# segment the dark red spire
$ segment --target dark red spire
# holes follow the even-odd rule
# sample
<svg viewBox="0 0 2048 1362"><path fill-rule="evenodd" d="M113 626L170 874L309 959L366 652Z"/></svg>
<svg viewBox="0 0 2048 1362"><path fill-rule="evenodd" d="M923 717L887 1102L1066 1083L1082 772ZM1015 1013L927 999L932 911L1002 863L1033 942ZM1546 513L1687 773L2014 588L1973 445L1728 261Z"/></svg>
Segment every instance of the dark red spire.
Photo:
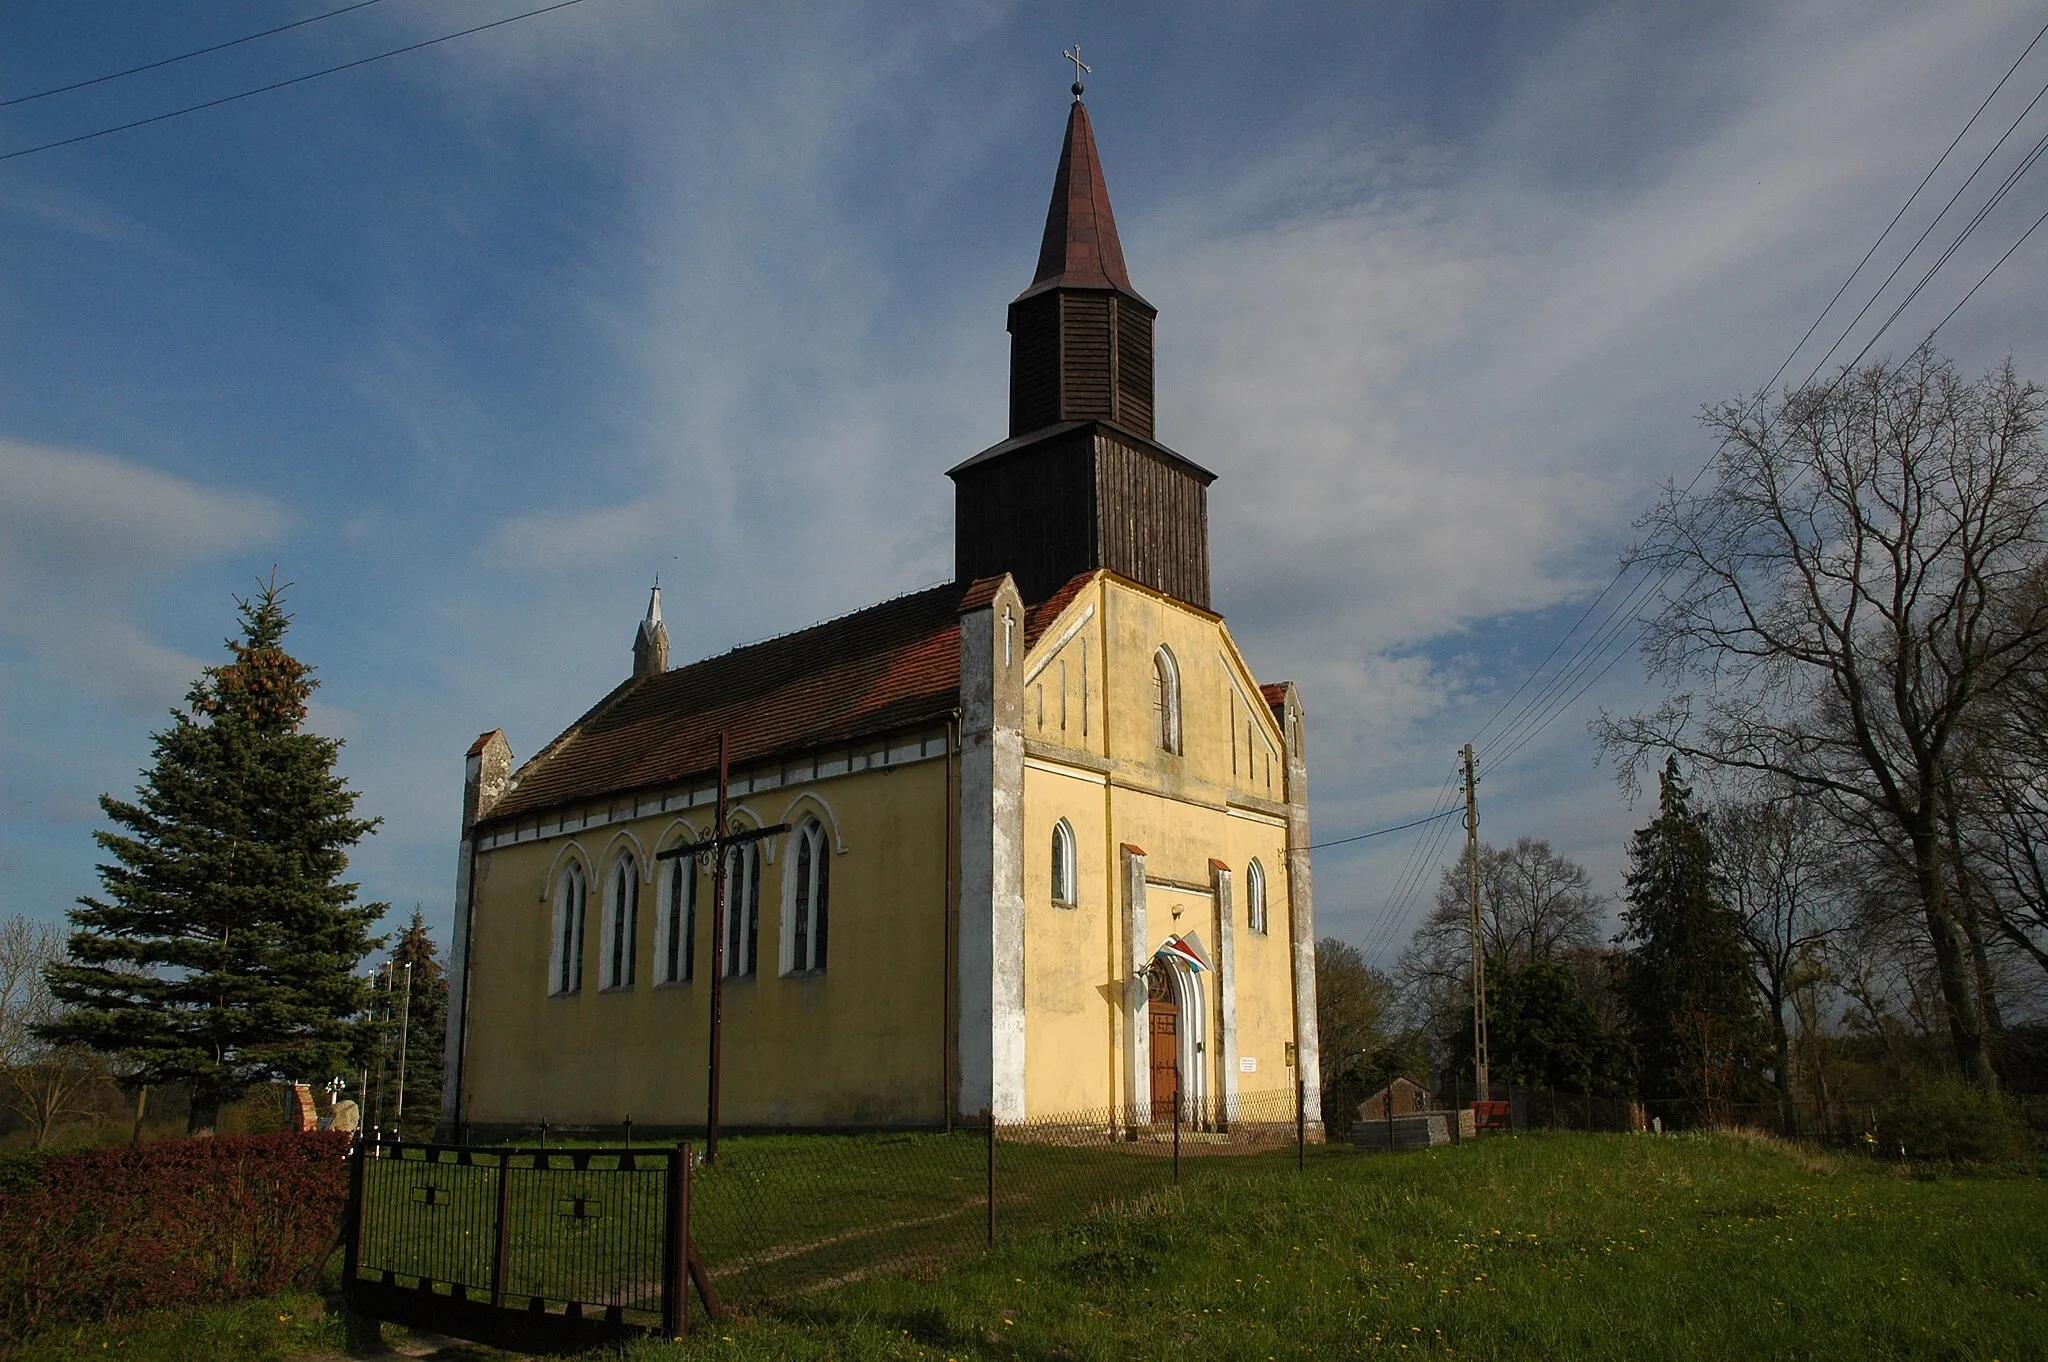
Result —
<svg viewBox="0 0 2048 1362"><path fill-rule="evenodd" d="M1129 279L1086 106L1077 98L1072 105L1047 217L1036 274L1024 296L1057 287L1113 289L1138 297Z"/></svg>

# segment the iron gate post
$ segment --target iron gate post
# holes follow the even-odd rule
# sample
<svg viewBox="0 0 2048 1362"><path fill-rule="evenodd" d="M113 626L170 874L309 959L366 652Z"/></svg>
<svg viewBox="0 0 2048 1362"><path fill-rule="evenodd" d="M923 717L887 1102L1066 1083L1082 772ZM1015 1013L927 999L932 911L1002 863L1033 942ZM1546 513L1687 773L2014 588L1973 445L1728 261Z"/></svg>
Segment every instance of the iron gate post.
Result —
<svg viewBox="0 0 2048 1362"><path fill-rule="evenodd" d="M689 1240L688 1219L689 1197L689 1150L687 1145L678 1145L668 1156L661 1292L664 1335L671 1338L685 1338L688 1328L686 1257Z"/></svg>
<svg viewBox="0 0 2048 1362"><path fill-rule="evenodd" d="M1181 1106L1182 1098L1180 1072L1177 1064L1175 1070L1173 1118L1173 1181L1177 1186L1180 1180Z"/></svg>
<svg viewBox="0 0 2048 1362"><path fill-rule="evenodd" d="M349 1152L349 1176L344 1221L344 1255L342 1282L345 1297L355 1282L360 1263L362 1238L362 1222L365 1211L365 1141L359 1131Z"/></svg>
<svg viewBox="0 0 2048 1362"><path fill-rule="evenodd" d="M492 1266L491 1300L494 1307L504 1307L507 1292L510 1218L509 1175L511 1171L511 1151L500 1151L498 1163Z"/></svg>

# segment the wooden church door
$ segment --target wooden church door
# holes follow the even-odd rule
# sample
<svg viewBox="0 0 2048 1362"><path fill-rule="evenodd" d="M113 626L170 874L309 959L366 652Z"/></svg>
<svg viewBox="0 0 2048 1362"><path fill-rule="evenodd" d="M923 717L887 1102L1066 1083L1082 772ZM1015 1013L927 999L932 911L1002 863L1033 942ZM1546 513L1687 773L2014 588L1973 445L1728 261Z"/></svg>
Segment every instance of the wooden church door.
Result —
<svg viewBox="0 0 2048 1362"><path fill-rule="evenodd" d="M1149 1000L1152 1122L1172 1123L1178 1090L1178 1005L1159 988Z"/></svg>

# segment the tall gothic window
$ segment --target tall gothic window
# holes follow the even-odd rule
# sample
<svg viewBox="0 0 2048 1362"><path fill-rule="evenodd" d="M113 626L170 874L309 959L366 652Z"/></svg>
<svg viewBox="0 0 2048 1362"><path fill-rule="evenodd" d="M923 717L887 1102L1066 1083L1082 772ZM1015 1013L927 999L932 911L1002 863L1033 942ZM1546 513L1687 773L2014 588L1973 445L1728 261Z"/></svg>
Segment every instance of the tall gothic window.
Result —
<svg viewBox="0 0 2048 1362"><path fill-rule="evenodd" d="M1076 860L1074 834L1069 824L1063 819L1056 823L1052 837L1051 894L1054 903L1063 906L1074 906L1076 902Z"/></svg>
<svg viewBox="0 0 2048 1362"><path fill-rule="evenodd" d="M581 982L586 888L583 870L579 863L572 861L563 868L557 880L552 925L549 976L549 993L557 995L572 994L579 990Z"/></svg>
<svg viewBox="0 0 2048 1362"><path fill-rule="evenodd" d="M605 886L605 907L601 939L602 965L602 988L608 989L629 989L634 982L639 900L639 877L636 858L623 851L614 861Z"/></svg>
<svg viewBox="0 0 2048 1362"><path fill-rule="evenodd" d="M789 897L790 923L786 960L789 973L824 969L827 963L830 883L830 851L826 831L818 818L806 818L798 828L794 843L793 882Z"/></svg>
<svg viewBox="0 0 2048 1362"><path fill-rule="evenodd" d="M1248 866L1246 880L1247 925L1250 931L1260 934L1267 934L1268 926L1265 873L1259 861L1253 859Z"/></svg>
<svg viewBox="0 0 2048 1362"><path fill-rule="evenodd" d="M697 878L693 856L679 856L670 860L662 881L656 945L657 982L668 984L686 982L694 976L694 943L697 902Z"/></svg>
<svg viewBox="0 0 2048 1362"><path fill-rule="evenodd" d="M755 842L727 850L726 920L721 926L725 933L724 974L728 977L751 976L756 969L762 855L760 843Z"/></svg>
<svg viewBox="0 0 2048 1362"><path fill-rule="evenodd" d="M1157 736L1160 747L1171 754L1181 752L1181 687L1177 665L1169 649L1162 645L1157 651L1154 659L1155 705L1157 716Z"/></svg>

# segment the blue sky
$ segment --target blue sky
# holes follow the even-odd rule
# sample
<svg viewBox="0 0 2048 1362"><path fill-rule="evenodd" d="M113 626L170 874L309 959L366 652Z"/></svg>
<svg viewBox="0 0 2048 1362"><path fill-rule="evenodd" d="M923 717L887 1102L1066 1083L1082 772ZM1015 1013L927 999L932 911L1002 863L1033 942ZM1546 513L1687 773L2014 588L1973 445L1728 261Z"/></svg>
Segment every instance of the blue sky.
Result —
<svg viewBox="0 0 2048 1362"><path fill-rule="evenodd" d="M632 629L658 571L679 661L780 632L950 576L950 466L1005 433L1005 302L1029 280L1067 104L1061 49L1079 39L1093 67L1088 96L1134 282L1159 308L1160 436L1211 469L1215 597L1262 677L1299 681L1311 716L1313 820L1325 840L1425 813L1455 755L1600 588L1655 487L1708 456L1694 413L1763 384L2043 18L2023 3L1539 4L775 6L587 0L559 12L217 109L0 164L0 910L53 919L94 884L96 795L133 786L153 731L233 626L231 599L274 565L293 586L294 645L323 678L315 725L348 741L343 768L383 827L354 860L365 895L449 921L463 749L499 725L525 757L629 670ZM504 0L383 0L346 16L147 74L0 110L0 154L208 99L531 8ZM28 5L0 5L0 99L86 78L323 11L314 3ZM1547 836L1616 892L1631 811L1584 730L1596 707L1641 703L1641 669L1629 659L1485 780L1484 834ZM2048 377L2048 235L2023 246L1941 336L1968 369L2011 356L2024 374ZM1407 918L1385 914L1413 833L1318 853L1319 926L1356 940L1397 943ZM2048 205L2048 187L2023 181L1880 348L1901 354ZM1966 170L2048 80L2044 43L1957 154ZM1952 162L1848 296L1858 306L1960 180Z"/></svg>

